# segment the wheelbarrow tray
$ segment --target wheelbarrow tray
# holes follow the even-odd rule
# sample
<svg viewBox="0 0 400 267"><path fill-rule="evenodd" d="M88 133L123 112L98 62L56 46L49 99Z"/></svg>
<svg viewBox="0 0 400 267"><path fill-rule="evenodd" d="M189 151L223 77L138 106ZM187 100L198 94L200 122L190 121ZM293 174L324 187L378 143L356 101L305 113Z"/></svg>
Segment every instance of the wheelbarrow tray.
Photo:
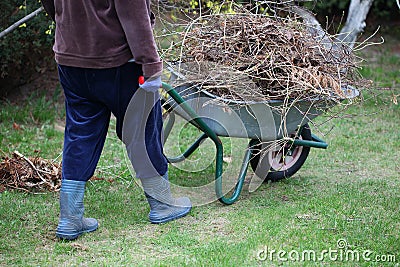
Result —
<svg viewBox="0 0 400 267"><path fill-rule="evenodd" d="M271 141L280 139L294 132L302 126L338 103L338 99L314 98L292 101L274 100L258 102L254 101L235 101L222 98L205 91L192 86L180 86L175 89L185 101L196 113L216 135L226 137L234 137L256 139L263 141ZM174 112L188 121L192 121L191 116L185 112L183 108L179 105L170 97L167 102L172 108ZM347 97L352 98L358 95L358 91L350 86L343 89Z"/></svg>

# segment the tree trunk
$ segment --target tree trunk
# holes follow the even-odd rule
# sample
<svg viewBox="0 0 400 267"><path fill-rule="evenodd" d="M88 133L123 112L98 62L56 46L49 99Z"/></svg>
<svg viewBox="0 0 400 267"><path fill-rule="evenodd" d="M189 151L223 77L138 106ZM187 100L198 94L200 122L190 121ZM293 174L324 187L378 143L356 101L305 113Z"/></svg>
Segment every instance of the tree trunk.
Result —
<svg viewBox="0 0 400 267"><path fill-rule="evenodd" d="M338 39L352 48L353 47L358 36L364 29L367 23L365 22L367 15L374 0L351 0L345 25L342 29L337 37Z"/></svg>

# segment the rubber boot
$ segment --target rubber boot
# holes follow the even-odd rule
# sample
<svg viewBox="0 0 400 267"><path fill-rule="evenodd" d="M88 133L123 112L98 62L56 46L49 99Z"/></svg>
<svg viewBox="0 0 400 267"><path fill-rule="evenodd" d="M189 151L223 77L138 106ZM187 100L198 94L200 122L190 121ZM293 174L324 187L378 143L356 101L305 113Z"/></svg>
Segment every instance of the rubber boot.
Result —
<svg viewBox="0 0 400 267"><path fill-rule="evenodd" d="M56 236L61 239L73 240L77 238L84 233L95 231L98 227L98 223L96 219L90 218L83 218L84 208L83 201L86 181L64 180L63 178L60 193L60 217L58 226L56 232Z"/></svg>
<svg viewBox="0 0 400 267"><path fill-rule="evenodd" d="M165 223L182 217L186 215L190 212L192 206L191 202L188 197L173 198L171 194L170 187L167 174L166 175L140 179L148 202L150 206L150 210L149 217L150 222L156 224Z"/></svg>

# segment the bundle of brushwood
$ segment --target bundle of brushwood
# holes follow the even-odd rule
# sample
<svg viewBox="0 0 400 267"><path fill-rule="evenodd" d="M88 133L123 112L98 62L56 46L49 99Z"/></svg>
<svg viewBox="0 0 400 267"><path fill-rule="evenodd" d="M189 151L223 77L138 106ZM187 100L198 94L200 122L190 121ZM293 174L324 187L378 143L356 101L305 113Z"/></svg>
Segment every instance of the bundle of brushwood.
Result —
<svg viewBox="0 0 400 267"><path fill-rule="evenodd" d="M314 35L301 20L293 16L288 16L283 18L247 13L208 15L199 18L186 27L186 30L180 33L182 42L172 46L163 54L167 62L170 55L176 63L173 68L185 79L177 81L179 82L195 85L214 94L228 99L239 100L301 99L317 97L321 98L340 99L344 98L342 88L353 83L357 77L357 69L356 58L344 44L326 45L327 38L334 43L333 37L327 35L322 39Z"/></svg>
<svg viewBox="0 0 400 267"><path fill-rule="evenodd" d="M40 158L41 157L27 158L16 150L11 157L4 157L0 165L0 192L9 189L15 189L28 192L34 192L59 191L61 184L61 164Z"/></svg>

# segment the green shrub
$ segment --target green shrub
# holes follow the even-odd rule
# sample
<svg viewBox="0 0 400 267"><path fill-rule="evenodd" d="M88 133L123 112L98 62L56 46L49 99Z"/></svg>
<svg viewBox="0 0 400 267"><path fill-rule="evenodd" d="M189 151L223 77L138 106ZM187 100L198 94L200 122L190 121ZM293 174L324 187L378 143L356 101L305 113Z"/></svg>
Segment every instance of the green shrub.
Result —
<svg viewBox="0 0 400 267"><path fill-rule="evenodd" d="M273 5L273 1L242 0L221 1L211 0L161 0L159 1L162 5L180 9L181 8L186 11L196 11L201 7L205 12L209 9L215 9L219 7L225 8L229 7L232 2L246 4L250 3L254 5L257 4L268 3ZM343 11L347 10L350 0L307 0L304 5L311 9L321 17L337 15L341 15ZM393 18L397 18L399 14L399 8L397 7L396 0L374 0L371 11L375 17L382 18L389 16ZM304 0L298 1L292 1L300 4L304 3ZM277 3L284 2L288 1L276 0Z"/></svg>
<svg viewBox="0 0 400 267"><path fill-rule="evenodd" d="M52 24L50 19L43 11L39 15L23 24L18 28L0 39L0 96L8 90L19 84L29 81L33 74L42 71L52 60L52 53L51 48L53 41L53 36L49 29ZM20 19L24 17L41 6L41 3L37 1L9 0L0 0L2 8L1 15L0 30L2 31Z"/></svg>
<svg viewBox="0 0 400 267"><path fill-rule="evenodd" d="M335 0L315 0L305 4L308 8L312 9L318 16L323 17L327 16L330 17L337 16L341 16L343 11L347 11L351 0L343 0L339 1ZM399 8L397 7L396 0L374 0L369 14L371 18L372 17L379 19L390 17L395 18L399 16Z"/></svg>

